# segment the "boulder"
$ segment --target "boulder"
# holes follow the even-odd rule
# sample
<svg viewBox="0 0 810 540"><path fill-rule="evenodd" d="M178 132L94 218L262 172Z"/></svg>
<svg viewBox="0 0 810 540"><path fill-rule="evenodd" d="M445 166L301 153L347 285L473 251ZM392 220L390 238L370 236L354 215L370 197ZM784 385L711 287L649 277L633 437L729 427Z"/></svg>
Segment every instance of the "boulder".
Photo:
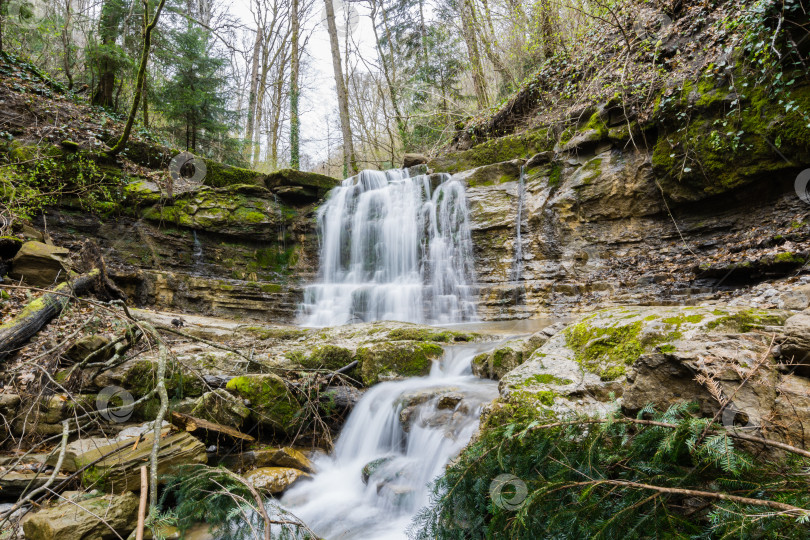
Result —
<svg viewBox="0 0 810 540"><path fill-rule="evenodd" d="M408 153L403 156L403 168L408 168L428 163L428 159L425 155L416 153Z"/></svg>
<svg viewBox="0 0 810 540"><path fill-rule="evenodd" d="M272 374L257 374L236 377L228 382L226 390L236 396L249 401L251 410L250 419L257 423L282 433L293 434L299 425L301 420L300 414L302 409L299 402L281 378Z"/></svg>
<svg viewBox="0 0 810 540"><path fill-rule="evenodd" d="M27 540L60 540L64 539L103 540L126 537L137 524L137 517L139 500L132 492L121 495L110 495L74 501L66 501L51 507L42 509L25 517L23 521L23 531ZM103 520L97 516L103 516Z"/></svg>
<svg viewBox="0 0 810 540"><path fill-rule="evenodd" d="M195 401L189 413L191 415L205 420L239 429L250 415L250 409L246 407L243 401L224 389L219 389L205 393Z"/></svg>
<svg viewBox="0 0 810 540"><path fill-rule="evenodd" d="M69 347L64 356L69 360L73 362L81 362L90 355L99 351L108 345L111 341L109 337L98 334L84 336L78 339ZM92 360L97 361L105 361L111 358L114 353L114 349L110 348Z"/></svg>
<svg viewBox="0 0 810 540"><path fill-rule="evenodd" d="M10 276L15 279L22 279L29 285L41 287L48 287L58 282L67 281L69 270L69 263L68 258L70 251L64 248L58 247L35 241L31 241L23 244L12 261Z"/></svg>
<svg viewBox="0 0 810 540"><path fill-rule="evenodd" d="M222 464L230 468L237 470L246 470L252 468L281 467L292 468L309 472L313 472L314 468L311 462L302 452L290 447L272 447L268 448L263 448L238 454L228 456L223 460Z"/></svg>
<svg viewBox="0 0 810 540"><path fill-rule="evenodd" d="M457 392L452 392L447 394L440 396L437 404L437 409L443 410L444 409L454 410L458 405L464 398L464 394Z"/></svg>
<svg viewBox="0 0 810 540"><path fill-rule="evenodd" d="M245 475L245 480L257 489L274 495L282 493L296 482L303 477L310 477L307 473L297 469L286 467L263 467L254 470Z"/></svg>
<svg viewBox="0 0 810 540"><path fill-rule="evenodd" d="M432 361L441 357L444 352L441 346L432 343L384 342L383 343L373 344L358 349L356 357L360 364L361 378L366 386L371 386L383 380L390 380L409 377L425 376L429 374L432 366Z"/></svg>
<svg viewBox="0 0 810 540"><path fill-rule="evenodd" d="M528 355L524 355L523 348L525 344L521 341L515 341L490 353L484 353L476 356L472 362L472 368L473 374L481 378L487 378L496 380L500 380L504 375L521 364Z"/></svg>

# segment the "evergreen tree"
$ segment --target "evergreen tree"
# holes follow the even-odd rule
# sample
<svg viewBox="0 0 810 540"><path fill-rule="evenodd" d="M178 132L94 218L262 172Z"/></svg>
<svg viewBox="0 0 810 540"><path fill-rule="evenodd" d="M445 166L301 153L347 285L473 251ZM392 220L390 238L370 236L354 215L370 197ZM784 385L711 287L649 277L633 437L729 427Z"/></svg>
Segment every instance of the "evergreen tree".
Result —
<svg viewBox="0 0 810 540"><path fill-rule="evenodd" d="M188 151L196 152L201 148L210 149L210 145L228 131L226 121L228 114L225 94L223 90L225 83L220 74L225 62L214 54L211 37L207 30L189 25L184 30L173 32L171 38L174 48L174 53L171 57L171 67L173 72L170 79L164 85L161 94L164 114L170 125L169 130L176 140L183 143Z"/></svg>

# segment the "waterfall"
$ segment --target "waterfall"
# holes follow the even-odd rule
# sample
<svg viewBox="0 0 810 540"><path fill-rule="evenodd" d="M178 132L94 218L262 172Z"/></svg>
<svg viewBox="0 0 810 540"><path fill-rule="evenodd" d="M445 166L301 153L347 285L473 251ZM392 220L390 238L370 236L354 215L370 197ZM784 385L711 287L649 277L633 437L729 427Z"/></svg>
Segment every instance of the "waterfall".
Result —
<svg viewBox="0 0 810 540"><path fill-rule="evenodd" d="M286 239L284 217L282 207L277 195L273 193L274 202L277 209L278 220L277 229L277 252L282 253L286 251Z"/></svg>
<svg viewBox="0 0 810 540"><path fill-rule="evenodd" d="M522 231L522 227L525 193L525 165L522 165L520 171L518 190L518 200L516 222L516 236L512 269L512 281L517 285L521 279L523 267L523 254Z"/></svg>
<svg viewBox="0 0 810 540"><path fill-rule="evenodd" d="M464 185L446 175L418 175L410 178L408 170L364 171L335 188L317 213L318 231L320 243L320 267L318 281L306 287L299 315L304 325L318 327L379 320L395 320L420 323L442 324L467 321L476 319L476 307L472 288L473 280L472 243Z"/></svg>
<svg viewBox="0 0 810 540"><path fill-rule="evenodd" d="M467 444L476 430L483 405L497 397L497 382L472 377L470 362L476 355L497 346L491 343L447 347L444 361L435 363L430 376L379 384L368 390L352 411L331 455L318 457L313 462L317 472L311 480L301 481L283 496L281 503L323 538L350 540L404 539L406 531L415 514L430 501L430 482L443 473L445 467Z"/></svg>
<svg viewBox="0 0 810 540"><path fill-rule="evenodd" d="M194 272L197 274L201 273L204 262L203 251L203 247L197 236L196 230L193 230L193 250L192 255Z"/></svg>

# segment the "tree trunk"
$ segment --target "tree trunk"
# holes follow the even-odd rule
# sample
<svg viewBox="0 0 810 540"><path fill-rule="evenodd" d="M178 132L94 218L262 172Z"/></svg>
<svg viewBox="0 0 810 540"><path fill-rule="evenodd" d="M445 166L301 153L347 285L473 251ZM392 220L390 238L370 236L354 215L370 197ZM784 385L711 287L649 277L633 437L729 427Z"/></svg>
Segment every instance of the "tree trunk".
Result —
<svg viewBox="0 0 810 540"><path fill-rule="evenodd" d="M44 326L61 313L68 303L72 295L80 295L90 289L101 277L101 271L97 269L85 274L81 275L72 281L63 283L56 287L53 292L47 293L42 297L29 303L15 318L8 322L0 325L0 362L22 346Z"/></svg>
<svg viewBox="0 0 810 540"><path fill-rule="evenodd" d="M249 162L252 158L252 147L253 143L257 93L259 78L259 56L261 48L262 33L261 28L257 28L256 40L253 52L248 103L248 110L246 132L245 139L248 143L246 157Z"/></svg>
<svg viewBox="0 0 810 540"><path fill-rule="evenodd" d="M343 76L341 61L340 47L335 19L334 7L331 0L325 0L325 7L328 31L330 38L331 51L335 80L337 89L340 121L343 140L344 168L344 173L357 174L357 166L352 137L349 112L348 93Z"/></svg>
<svg viewBox="0 0 810 540"><path fill-rule="evenodd" d="M462 0L461 7L461 14L462 33L468 49L468 54L471 67L474 89L479 107L484 108L488 107L488 97L487 86L476 36L476 21L474 8L472 4L472 0Z"/></svg>
<svg viewBox="0 0 810 540"><path fill-rule="evenodd" d="M153 19L149 22L148 17L149 10L148 8L149 0L143 0L144 7L143 34L144 41L142 55L138 73L136 89L135 95L133 99L133 103L124 132L118 142L109 152L110 155L116 155L122 151L128 141L140 103L146 79L146 72L151 46L151 35L158 21L166 0L160 0Z"/></svg>
<svg viewBox="0 0 810 540"><path fill-rule="evenodd" d="M299 54L299 35L300 31L299 12L299 0L292 0L291 15L291 33L291 64L290 87L290 167L295 170L300 169L300 158L299 137L300 131L299 108L299 85L298 81L300 65Z"/></svg>
<svg viewBox="0 0 810 540"><path fill-rule="evenodd" d="M99 63L99 81L90 101L93 105L110 108L114 106L114 97L116 82L115 61L109 58L109 51L103 51ZM120 0L103 0L99 22L99 32L102 47L108 48L114 46L119 34L122 6Z"/></svg>

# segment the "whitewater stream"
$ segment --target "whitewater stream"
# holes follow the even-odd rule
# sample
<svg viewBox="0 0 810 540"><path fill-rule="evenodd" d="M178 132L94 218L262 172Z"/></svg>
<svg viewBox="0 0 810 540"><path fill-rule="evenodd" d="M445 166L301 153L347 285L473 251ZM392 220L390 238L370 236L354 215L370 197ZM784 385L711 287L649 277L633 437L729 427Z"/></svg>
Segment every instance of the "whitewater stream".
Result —
<svg viewBox="0 0 810 540"><path fill-rule="evenodd" d="M317 472L312 479L295 485L281 498L281 504L292 512L325 539L382 540L403 539L414 515L429 502L431 480L441 475L447 463L464 448L476 430L482 406L497 397L497 383L472 376L470 365L472 357L497 346L491 342L448 347L442 362L435 362L429 376L379 384L368 390L354 409L342 430L332 455L317 457L313 462Z"/></svg>
<svg viewBox="0 0 810 540"><path fill-rule="evenodd" d="M303 326L320 327L379 320L389 320L442 325L474 324L477 320L470 224L464 184L445 175L413 175L406 170L364 171L333 190L317 213L321 263L317 280L306 287L299 315ZM495 349L497 342L447 346L442 360L434 362L429 376L379 384L367 390L350 414L331 454L314 458L315 475L294 485L281 499L281 504L320 536L329 540L382 540L406 538L406 531L417 512L429 503L432 481L442 474L446 465L465 447L477 429L482 407L498 396L496 382L473 377L470 363L477 354Z"/></svg>
<svg viewBox="0 0 810 540"><path fill-rule="evenodd" d="M464 184L445 174L411 176L407 169L396 169L387 171L364 171L333 190L317 213L320 248L319 280L305 288L299 316L304 326L318 327L335 326L356 322L387 320L432 324L445 324L476 320L472 244L468 211Z"/></svg>

